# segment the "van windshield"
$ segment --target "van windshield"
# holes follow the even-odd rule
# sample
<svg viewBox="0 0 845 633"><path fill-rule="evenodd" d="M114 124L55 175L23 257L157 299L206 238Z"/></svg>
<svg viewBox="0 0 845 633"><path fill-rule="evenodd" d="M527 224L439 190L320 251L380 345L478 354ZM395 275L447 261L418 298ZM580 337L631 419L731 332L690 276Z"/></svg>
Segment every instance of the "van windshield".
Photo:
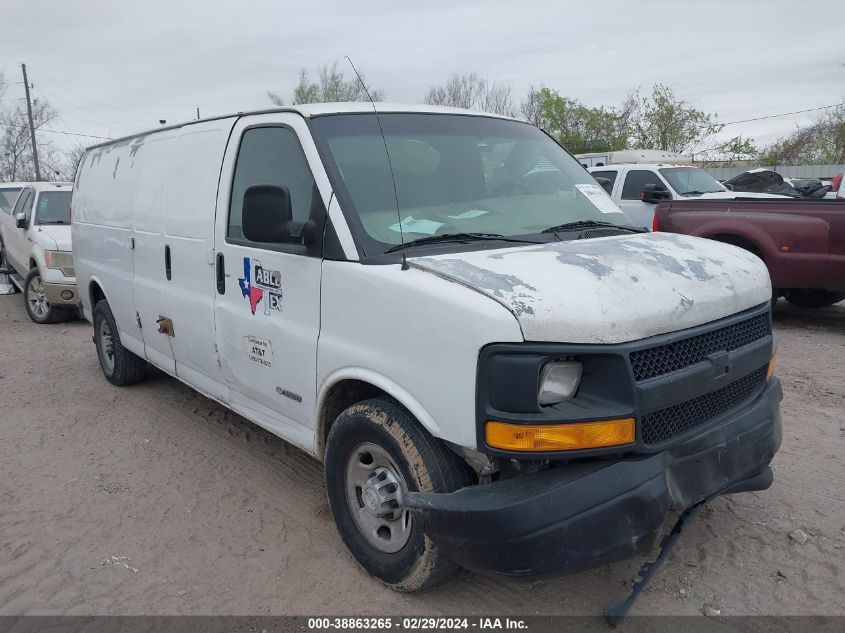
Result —
<svg viewBox="0 0 845 633"><path fill-rule="evenodd" d="M661 174L678 194L684 196L698 196L707 193L726 191L726 188L707 172L701 169L693 167L673 167L659 169Z"/></svg>
<svg viewBox="0 0 845 633"><path fill-rule="evenodd" d="M36 223L41 225L52 224L70 224L71 220L70 210L71 202L71 192L66 190L64 191L47 191L39 194L36 209Z"/></svg>
<svg viewBox="0 0 845 633"><path fill-rule="evenodd" d="M350 223L366 254L381 254L399 243L403 232L405 242L429 236L462 233L486 233L510 237L535 234L554 226L577 221L596 221L624 225L630 222L581 165L539 129L524 123L490 117L461 115L388 113L380 115L395 181L396 193L376 115L372 114L331 115L316 117L310 122L342 206L351 210Z"/></svg>

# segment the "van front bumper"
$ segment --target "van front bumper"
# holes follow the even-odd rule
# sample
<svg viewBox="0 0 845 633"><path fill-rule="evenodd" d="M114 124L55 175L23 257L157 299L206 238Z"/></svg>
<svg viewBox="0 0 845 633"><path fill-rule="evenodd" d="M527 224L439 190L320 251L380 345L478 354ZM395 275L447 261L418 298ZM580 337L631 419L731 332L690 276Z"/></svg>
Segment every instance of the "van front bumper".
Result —
<svg viewBox="0 0 845 633"><path fill-rule="evenodd" d="M55 283L43 282L43 287L46 300L52 305L74 305L80 302L77 287L75 283L70 284L64 283Z"/></svg>
<svg viewBox="0 0 845 633"><path fill-rule="evenodd" d="M769 464L782 442L779 404L783 394L778 378L771 378L762 394L746 408L692 437L652 455L613 460L578 462L489 484L468 487L449 494L408 493L406 503L445 556L468 569L519 576L572 572L647 552L655 542L671 509L684 510L703 500L724 494L767 489L773 481Z"/></svg>

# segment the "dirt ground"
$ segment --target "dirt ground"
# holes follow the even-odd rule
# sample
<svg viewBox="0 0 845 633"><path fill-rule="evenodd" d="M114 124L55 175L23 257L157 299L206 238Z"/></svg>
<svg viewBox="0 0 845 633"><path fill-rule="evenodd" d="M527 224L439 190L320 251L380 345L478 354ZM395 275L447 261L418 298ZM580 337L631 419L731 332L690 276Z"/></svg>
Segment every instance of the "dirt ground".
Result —
<svg viewBox="0 0 845 633"><path fill-rule="evenodd" d="M0 297L0 614L332 614L383 615L598 614L623 595L642 560L629 561L564 578L522 581L462 573L450 584L415 595L394 594L362 571L344 548L333 525L325 497L320 463L160 372L152 372L144 383L124 390L109 385L101 375L87 322L37 327L26 316L20 295ZM775 310L775 329L780 338L779 371L785 389L783 445L774 462L775 484L769 491L718 498L700 514L632 610L637 614L700 614L705 604L716 605L725 614L845 614L845 303L820 311L796 309L781 300ZM797 528L810 536L802 545L788 536Z"/></svg>

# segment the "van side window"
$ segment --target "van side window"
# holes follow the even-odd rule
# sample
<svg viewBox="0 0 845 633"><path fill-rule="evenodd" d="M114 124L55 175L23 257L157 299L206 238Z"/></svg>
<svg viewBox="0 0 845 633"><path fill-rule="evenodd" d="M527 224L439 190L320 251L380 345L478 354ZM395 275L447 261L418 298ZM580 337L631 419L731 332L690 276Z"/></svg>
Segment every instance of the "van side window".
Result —
<svg viewBox="0 0 845 633"><path fill-rule="evenodd" d="M237 159L231 193L227 237L239 240L246 240L242 228L242 210L244 193L249 186L260 184L268 184L286 187L290 192L293 220L304 222L309 219L313 196L319 195L305 156L295 132L287 127L253 127L245 131L242 137Z"/></svg>
<svg viewBox="0 0 845 633"><path fill-rule="evenodd" d="M603 187L610 196L616 179L617 178L618 172L614 170L610 170L606 171L595 171L590 173ZM600 178L604 180L597 180Z"/></svg>
<svg viewBox="0 0 845 633"><path fill-rule="evenodd" d="M627 173L622 191L621 198L624 200L640 200L642 190L646 184L653 184L665 186L658 176L654 172L647 170L632 170Z"/></svg>

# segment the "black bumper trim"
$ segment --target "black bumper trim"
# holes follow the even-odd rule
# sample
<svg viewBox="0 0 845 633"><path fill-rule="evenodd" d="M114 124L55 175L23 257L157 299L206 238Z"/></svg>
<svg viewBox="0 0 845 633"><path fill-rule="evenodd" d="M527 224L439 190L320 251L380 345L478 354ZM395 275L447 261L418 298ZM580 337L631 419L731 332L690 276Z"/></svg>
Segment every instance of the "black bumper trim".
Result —
<svg viewBox="0 0 845 633"><path fill-rule="evenodd" d="M782 396L780 382L775 377L752 403L728 419L658 453L648 456L574 463L485 485L468 487L449 494L408 493L407 505L445 555L469 569L513 575L530 575L571 572L628 557L650 549L661 530L670 509L684 510L706 499L723 494L769 488L773 477L768 466L781 443L781 423L778 404Z"/></svg>

